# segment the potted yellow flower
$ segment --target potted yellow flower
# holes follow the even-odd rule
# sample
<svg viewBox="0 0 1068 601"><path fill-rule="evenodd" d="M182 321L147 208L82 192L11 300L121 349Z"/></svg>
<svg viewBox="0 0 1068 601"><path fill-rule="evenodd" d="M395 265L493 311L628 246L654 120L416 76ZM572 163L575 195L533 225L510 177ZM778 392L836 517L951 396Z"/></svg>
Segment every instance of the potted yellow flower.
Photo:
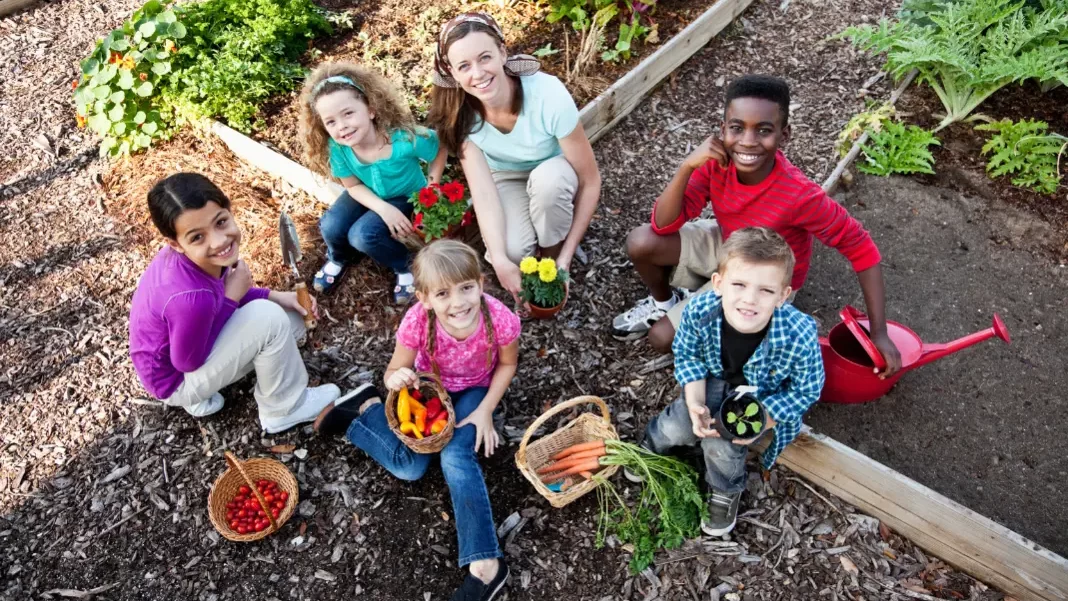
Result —
<svg viewBox="0 0 1068 601"><path fill-rule="evenodd" d="M532 316L539 319L547 319L556 315L563 307L566 302L567 294L567 283L569 275L565 269L558 269L554 260L550 258L537 259L533 257L526 257L519 263L522 276L520 297L527 302Z"/></svg>

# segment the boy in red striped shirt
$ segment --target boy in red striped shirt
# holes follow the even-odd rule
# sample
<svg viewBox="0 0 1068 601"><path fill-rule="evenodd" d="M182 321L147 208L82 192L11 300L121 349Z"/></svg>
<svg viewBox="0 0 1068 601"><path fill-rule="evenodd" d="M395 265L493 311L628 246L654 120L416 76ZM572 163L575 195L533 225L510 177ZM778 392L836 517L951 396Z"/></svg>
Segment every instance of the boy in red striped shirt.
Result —
<svg viewBox="0 0 1068 601"><path fill-rule="evenodd" d="M789 86L780 78L750 74L733 81L727 89L724 122L719 136L710 136L684 160L677 173L654 204L651 223L631 230L627 240L627 252L651 295L613 321L613 336L626 341L648 334L653 348L668 353L687 297L675 288L706 291L712 274L717 270L719 248L732 231L751 226L767 226L783 236L793 251L796 261L790 286L796 291L804 282L810 265L813 237L836 249L851 262L863 291L871 324L871 338L889 364L881 376L889 376L900 368L900 355L886 333L883 279L878 248L861 224L785 158L779 147L789 139ZM692 221L710 204L716 219Z"/></svg>

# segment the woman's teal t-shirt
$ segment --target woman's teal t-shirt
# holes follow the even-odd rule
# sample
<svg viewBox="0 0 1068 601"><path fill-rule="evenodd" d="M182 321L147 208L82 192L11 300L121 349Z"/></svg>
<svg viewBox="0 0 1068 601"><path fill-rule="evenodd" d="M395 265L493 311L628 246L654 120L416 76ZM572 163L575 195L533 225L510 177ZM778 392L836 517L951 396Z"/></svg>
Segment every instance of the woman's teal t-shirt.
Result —
<svg viewBox="0 0 1068 601"><path fill-rule="evenodd" d="M354 177L367 186L381 199L400 197L406 197L426 186L427 180L420 162L430 163L436 157L439 147L439 141L435 131L417 126L414 138L409 132L401 130L394 131L391 136L392 151L390 157L368 164L361 162L351 148L336 143L333 139L329 140L330 165L333 176L338 178Z"/></svg>
<svg viewBox="0 0 1068 601"><path fill-rule="evenodd" d="M514 127L510 133L504 134L490 124L477 119L472 132L467 138L482 150L492 171L530 171L547 160L563 153L558 140L572 134L579 122L579 112L572 97L562 82L554 76L539 72L529 76L520 76L523 92L523 106Z"/></svg>

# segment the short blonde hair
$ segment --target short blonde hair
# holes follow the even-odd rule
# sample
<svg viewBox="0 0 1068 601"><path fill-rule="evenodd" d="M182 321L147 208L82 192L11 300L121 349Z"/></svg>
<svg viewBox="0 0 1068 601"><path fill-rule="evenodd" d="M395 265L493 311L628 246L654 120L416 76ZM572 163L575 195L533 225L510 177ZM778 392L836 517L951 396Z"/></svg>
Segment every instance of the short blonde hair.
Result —
<svg viewBox="0 0 1068 601"><path fill-rule="evenodd" d="M718 270L721 276L725 275L728 263L733 259L741 259L749 263L764 265L776 265L782 267L784 274L784 287L788 285L792 279L795 263L795 257L792 250L783 237L769 227L746 227L733 232L724 243L721 252L722 258L719 263Z"/></svg>

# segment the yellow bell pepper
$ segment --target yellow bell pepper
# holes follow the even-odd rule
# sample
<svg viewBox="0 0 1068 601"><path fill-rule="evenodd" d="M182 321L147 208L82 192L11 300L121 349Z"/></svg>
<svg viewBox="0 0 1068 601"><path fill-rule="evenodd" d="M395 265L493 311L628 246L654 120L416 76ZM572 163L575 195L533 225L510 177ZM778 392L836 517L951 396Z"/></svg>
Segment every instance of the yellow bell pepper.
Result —
<svg viewBox="0 0 1068 601"><path fill-rule="evenodd" d="M411 404L412 400L406 386L399 391L396 407L397 419L402 423L411 421Z"/></svg>
<svg viewBox="0 0 1068 601"><path fill-rule="evenodd" d="M413 436L417 439L421 439L424 438L422 431L416 428L416 424L409 421L401 424L400 429L401 432L409 436Z"/></svg>

